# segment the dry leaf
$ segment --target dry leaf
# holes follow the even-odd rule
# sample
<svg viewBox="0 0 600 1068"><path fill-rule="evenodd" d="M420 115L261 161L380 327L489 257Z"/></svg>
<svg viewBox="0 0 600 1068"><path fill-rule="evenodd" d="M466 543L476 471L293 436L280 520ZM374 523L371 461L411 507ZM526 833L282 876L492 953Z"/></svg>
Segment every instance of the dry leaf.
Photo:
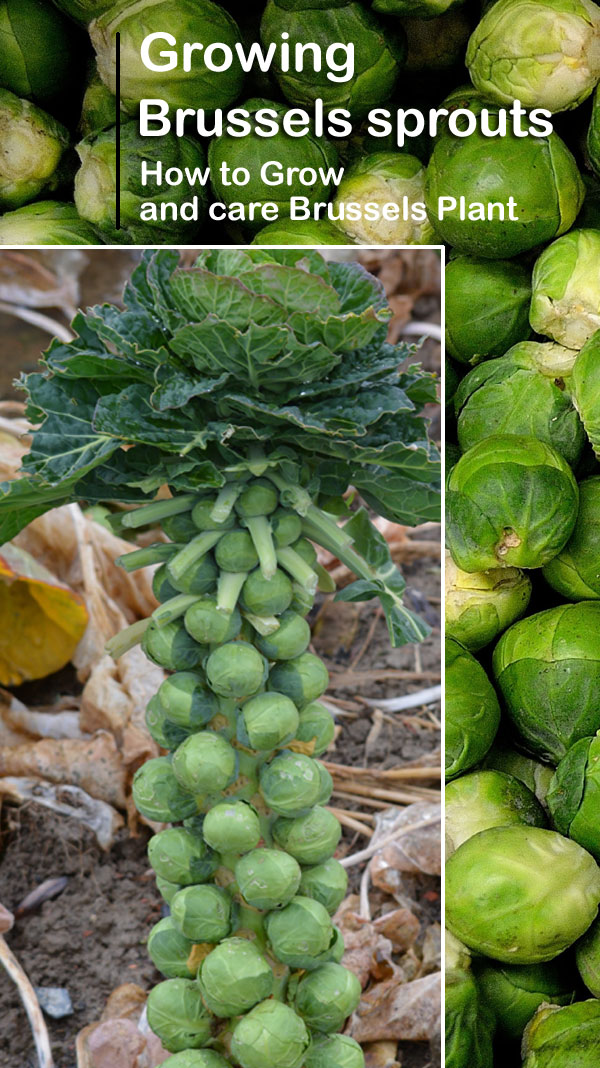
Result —
<svg viewBox="0 0 600 1068"><path fill-rule="evenodd" d="M402 873L422 873L439 875L441 870L441 820L437 803L418 801L402 809L388 809L376 817L376 830L372 840L372 844L407 826L433 819L430 825L402 835L397 840L389 842L376 853L370 862L370 871L373 884L391 895L401 894L403 888Z"/></svg>
<svg viewBox="0 0 600 1068"><path fill-rule="evenodd" d="M364 1048L365 1060L365 1068L402 1068L396 1058L398 1044L394 1041L384 1041L370 1044Z"/></svg>
<svg viewBox="0 0 600 1068"><path fill-rule="evenodd" d="M62 740L46 739L26 745L12 747L0 746L0 776L34 776L53 783L70 784L78 786L95 798L105 801L118 808L124 809L126 802L125 793L126 773L114 739L108 732L100 732L90 739L66 739Z"/></svg>
<svg viewBox="0 0 600 1068"><path fill-rule="evenodd" d="M358 1008L351 1018L346 1031L359 1042L367 1042L383 1040L412 1041L427 1041L438 1026L441 1006L441 976L439 972L401 985L394 979L379 984L363 994Z"/></svg>
<svg viewBox="0 0 600 1068"><path fill-rule="evenodd" d="M87 1026L78 1034L76 1042L77 1068L155 1068L166 1060L170 1055L162 1046L158 1038L149 1030L145 1015L146 992L136 985L128 983L121 986L111 993L100 1020Z"/></svg>
<svg viewBox="0 0 600 1068"><path fill-rule="evenodd" d="M18 685L27 680L42 678L57 671L68 663L85 631L88 620L87 610L82 598L57 580L54 575L23 549L6 543L0 551L0 684L7 686Z"/></svg>
<svg viewBox="0 0 600 1068"><path fill-rule="evenodd" d="M420 925L418 920L410 910L404 908L393 910L384 914L373 921L373 926L377 932L383 935L391 941L395 950L405 951L413 945L420 931Z"/></svg>
<svg viewBox="0 0 600 1068"><path fill-rule="evenodd" d="M77 708L62 708L60 703L53 707L42 709L30 709L11 693L0 689L0 720L4 727L11 729L16 737L13 743L6 741L2 731L2 744L19 744L28 740L28 735L38 738L47 737L58 739L86 737L80 726L80 714Z"/></svg>
<svg viewBox="0 0 600 1068"><path fill-rule="evenodd" d="M343 964L358 977L364 988L371 979L387 979L395 974L395 966L392 959L393 947L391 941L378 931L373 923L361 917L358 911L360 904L358 895L350 895L340 906L334 920L344 936L345 948Z"/></svg>

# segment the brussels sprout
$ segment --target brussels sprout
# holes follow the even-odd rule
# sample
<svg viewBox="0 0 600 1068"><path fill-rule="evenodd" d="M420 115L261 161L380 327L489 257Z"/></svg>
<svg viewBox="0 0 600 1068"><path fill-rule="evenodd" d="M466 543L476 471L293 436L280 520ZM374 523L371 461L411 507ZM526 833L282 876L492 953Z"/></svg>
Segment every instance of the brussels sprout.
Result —
<svg viewBox="0 0 600 1068"><path fill-rule="evenodd" d="M215 549L215 559L218 566L221 570L237 572L243 572L250 571L258 565L258 556L250 534L244 530L233 530L223 535Z"/></svg>
<svg viewBox="0 0 600 1068"><path fill-rule="evenodd" d="M577 740L595 733L600 727L600 709L596 695L600 686L600 602L592 601L563 605L538 613L518 622L506 631L494 649L493 670L511 720L530 750L544 760L556 764Z"/></svg>
<svg viewBox="0 0 600 1068"><path fill-rule="evenodd" d="M255 134L240 139L226 134L213 138L209 147L209 161L214 198L228 205L233 202L247 206L253 202L267 202L276 204L279 218L283 219L290 215L290 198L304 196L310 205L328 200L333 184L332 174L338 163L337 149L323 137L317 137L313 132L300 139L291 137L281 130L277 135L266 139ZM289 183L284 184L274 200L275 187L261 179L262 169L272 161L276 161L281 169L295 168L304 174L309 167L315 174L314 184L307 186L294 175ZM240 104L252 120L259 117L259 113L266 110L269 121L282 121L287 106L269 100L256 98ZM252 181L243 187L222 184L221 176L223 163L233 169L241 165L251 171ZM260 218L248 221L250 228L257 229L266 220Z"/></svg>
<svg viewBox="0 0 600 1068"><path fill-rule="evenodd" d="M236 523L235 515L231 513L224 519L218 521L213 518L213 513L217 503L217 498L213 496L197 501L192 510L191 515L193 521L194 527L201 531L208 530L221 530L225 531L230 530L235 527Z"/></svg>
<svg viewBox="0 0 600 1068"><path fill-rule="evenodd" d="M472 956L468 948L445 927L444 936L444 946L445 950L444 959L444 964L446 972L455 970L462 971L466 971L471 968Z"/></svg>
<svg viewBox="0 0 600 1068"><path fill-rule="evenodd" d="M533 10L529 0L498 0L485 13L472 34L466 54L466 63L474 86L488 97L510 107L517 97L525 108L545 108L553 113L575 108L591 94L600 77L600 14L596 4L587 0L538 0Z"/></svg>
<svg viewBox="0 0 600 1068"><path fill-rule="evenodd" d="M330 1035L314 1037L311 1047L306 1056L304 1064L306 1068L364 1068L365 1064L363 1051L357 1042L349 1036L341 1034Z"/></svg>
<svg viewBox="0 0 600 1068"><path fill-rule="evenodd" d="M135 773L132 786L133 799L138 810L145 818L159 822L176 822L193 814L197 809L197 803L194 797L184 790L175 776L170 757L158 757L146 761Z"/></svg>
<svg viewBox="0 0 600 1068"><path fill-rule="evenodd" d="M141 174L143 160L151 167L159 162L166 168L175 167L192 171L206 166L204 148L198 141L168 133L154 139L140 136L137 121L129 121L120 126L120 169L117 177L117 135L115 126L84 139L76 146L81 165L75 177L74 194L75 205L81 217L95 226L107 243L138 244L150 242L186 241L195 234L206 213L206 194L202 186L195 192L197 209L194 221L183 219L178 209L189 196L189 186L184 182L176 186L155 183L154 178L143 186ZM120 225L117 229L117 191L120 183ZM157 4L152 11L163 5Z"/></svg>
<svg viewBox="0 0 600 1068"><path fill-rule="evenodd" d="M301 870L296 860L289 854L280 850L262 848L252 850L240 859L235 866L235 880L247 904L260 909L276 909L288 904L297 892L301 877Z"/></svg>
<svg viewBox="0 0 600 1068"><path fill-rule="evenodd" d="M237 637L241 628L241 615L236 607L230 615L218 610L216 596L206 596L196 602L186 611L184 619L186 630L197 641L203 643L220 643L233 640Z"/></svg>
<svg viewBox="0 0 600 1068"><path fill-rule="evenodd" d="M505 356L476 367L460 382L455 399L455 408L458 421L458 440L463 452L491 434L514 434L532 437L555 448L572 467L578 461L585 441L585 432L569 393L569 380L577 354L573 351L552 343L522 342L509 349Z"/></svg>
<svg viewBox="0 0 600 1068"><path fill-rule="evenodd" d="M241 594L241 602L246 611L259 615L280 615L289 608L292 598L292 583L285 573L278 568L271 579L265 579L260 570L256 569L248 577L244 583Z"/></svg>
<svg viewBox="0 0 600 1068"><path fill-rule="evenodd" d="M269 689L283 693L292 699L300 709L314 701L324 693L328 685L329 677L327 670L320 658L306 651L298 657L274 665L270 670L268 683Z"/></svg>
<svg viewBox="0 0 600 1068"><path fill-rule="evenodd" d="M159 876L156 876L156 887L166 903L170 905L174 896L182 888L179 884L171 882Z"/></svg>
<svg viewBox="0 0 600 1068"><path fill-rule="evenodd" d="M374 0L373 9L383 14L402 16L410 16L424 20L428 20L444 13L452 7L457 6L464 0Z"/></svg>
<svg viewBox="0 0 600 1068"><path fill-rule="evenodd" d="M167 1059L163 1064L168 1068L230 1068L230 1062L219 1054L211 1050L206 1049L202 1050L193 1050L183 1051Z"/></svg>
<svg viewBox="0 0 600 1068"><path fill-rule="evenodd" d="M191 564L180 577L173 577L166 564L166 571L170 584L177 592L201 596L214 589L218 570L211 554L207 553L200 559Z"/></svg>
<svg viewBox="0 0 600 1068"><path fill-rule="evenodd" d="M173 771L178 781L185 789L197 794L206 795L222 790L234 780L237 764L235 751L229 743L219 735L211 731L203 731L191 735L180 745L173 756Z"/></svg>
<svg viewBox="0 0 600 1068"><path fill-rule="evenodd" d="M197 535L198 529L193 519L193 510L187 510L187 511L167 516L161 520L161 526L165 534L174 542L184 544Z"/></svg>
<svg viewBox="0 0 600 1068"><path fill-rule="evenodd" d="M502 260L494 261L481 260L468 256L458 256L448 263L445 272L445 301L446 305L445 332L447 353L462 363L476 363L488 357L502 356L513 345L527 337L530 333L528 317L531 295L531 273L521 264Z"/></svg>
<svg viewBox="0 0 600 1068"><path fill-rule="evenodd" d="M485 756L495 737L500 721L500 709L494 689L483 668L471 654L450 636L445 643L445 697L446 705L445 728L446 779L451 779L473 767Z"/></svg>
<svg viewBox="0 0 600 1068"><path fill-rule="evenodd" d="M177 620L160 627L152 620L146 629L142 641L142 649L150 660L170 671L189 671L198 667L206 652L206 647L200 645L188 634L182 620Z"/></svg>
<svg viewBox="0 0 600 1068"><path fill-rule="evenodd" d="M146 1004L148 1023L152 1030L160 1039L164 1047L172 1053L204 1046L210 1038L212 1029L211 1016L203 1004L200 990L196 982L183 978L172 978L162 982L150 990Z"/></svg>
<svg viewBox="0 0 600 1068"><path fill-rule="evenodd" d="M455 969L446 971L445 980L445 1068L493 1068L493 1053L492 1040L494 1028L494 1022L492 1014L482 999L473 976L467 971Z"/></svg>
<svg viewBox="0 0 600 1068"><path fill-rule="evenodd" d="M56 173L69 141L69 133L65 127L32 103L0 88L0 126L2 130L2 154L0 158L0 209L18 208L32 200L44 189L54 189L60 180Z"/></svg>
<svg viewBox="0 0 600 1068"><path fill-rule="evenodd" d="M94 135L115 125L117 114L117 102L116 98L102 81L94 64L91 74L88 80L82 104L78 128L78 133L84 138ZM125 114L119 106L121 121L126 119Z"/></svg>
<svg viewBox="0 0 600 1068"><path fill-rule="evenodd" d="M547 797L548 805L554 826L562 834L571 838L590 852L596 859L600 861L600 824L598 820L598 794L600 787L600 732L594 738L582 738L571 746L558 765Z"/></svg>
<svg viewBox="0 0 600 1068"><path fill-rule="evenodd" d="M419 244L432 240L432 230L426 218L420 221L412 219L413 205L423 203L425 171L422 163L417 157L399 152L377 152L358 159L346 171L338 188L334 209L340 212L339 225L352 241L361 244ZM372 220L364 209L367 204L383 205L394 204L397 211ZM363 208L362 217L356 219L342 216L343 205L350 202L357 203ZM402 210L403 203L407 205L406 210Z"/></svg>
<svg viewBox="0 0 600 1068"><path fill-rule="evenodd" d="M345 233L327 220L293 220L285 218L269 224L261 229L253 239L252 244L273 246L286 245L306 245L313 246L347 245L350 241Z"/></svg>
<svg viewBox="0 0 600 1068"><path fill-rule="evenodd" d="M300 539L302 534L302 521L299 515L295 512L281 508L279 508L271 515L270 519L273 539L275 544L278 548L284 547L292 545Z"/></svg>
<svg viewBox="0 0 600 1068"><path fill-rule="evenodd" d="M357 1008L361 993L361 983L352 972L338 964L329 963L320 966L301 979L297 989L294 1002L296 1010L312 1031L327 1032L339 1030L347 1018Z"/></svg>
<svg viewBox="0 0 600 1068"><path fill-rule="evenodd" d="M224 643L211 653L206 664L206 672L211 688L220 696L238 699L255 694L263 684L267 676L268 665L260 653L246 641Z"/></svg>
<svg viewBox="0 0 600 1068"><path fill-rule="evenodd" d="M195 673L182 671L168 677L160 686L157 697L168 719L174 724L189 730L197 730L206 725L218 711L219 705L216 696L204 686L202 676Z"/></svg>
<svg viewBox="0 0 600 1068"><path fill-rule="evenodd" d="M120 33L121 69L121 99L129 114L135 114L142 99L160 96L173 108L202 108L209 111L229 106L240 94L244 76L236 56L235 47L241 40L238 28L232 17L219 5L209 0L155 0L149 8L146 4L141 19L138 0L123 0L91 23L89 33L96 52L99 73L112 92L116 92L116 34ZM159 73L150 72L142 59L142 41L153 32L163 36L166 27L185 36L185 40L203 43L205 51L212 45L223 45L233 51L233 62L227 71L216 74L205 65L203 53L196 52L190 70L185 72L179 63L172 72L165 69ZM160 62L160 42L150 54L154 62ZM164 147L164 136L159 140Z"/></svg>
<svg viewBox="0 0 600 1068"><path fill-rule="evenodd" d="M266 917L264 923L273 953L279 961L294 968L313 969L317 958L328 950L332 944L334 935L330 918L326 908L313 899L296 896L283 909L270 912Z"/></svg>
<svg viewBox="0 0 600 1068"><path fill-rule="evenodd" d="M592 168L599 177L600 175L600 88L597 88L594 97L591 118L587 138L587 148L589 158Z"/></svg>
<svg viewBox="0 0 600 1068"><path fill-rule="evenodd" d="M203 961L198 979L204 1000L209 1009L218 1016L224 1018L236 1016L246 1012L259 1002L269 997L273 988L273 971L254 943L243 938L235 937L223 940Z"/></svg>
<svg viewBox="0 0 600 1068"><path fill-rule="evenodd" d="M471 448L459 460L450 473L447 485L447 542L454 561L461 569L469 572L508 566L531 568L540 567L558 554L571 536L576 521L578 502L578 488L569 466L553 448L533 438L516 435L492 435Z"/></svg>
<svg viewBox="0 0 600 1068"><path fill-rule="evenodd" d="M493 827L521 824L540 827L547 826L544 810L535 796L519 779L499 771L483 770L465 775L445 786L445 824L448 855L476 833Z"/></svg>
<svg viewBox="0 0 600 1068"><path fill-rule="evenodd" d="M182 591L178 591L172 584L170 575L165 562L156 569L152 581L153 594L160 603L164 603Z"/></svg>
<svg viewBox="0 0 600 1068"><path fill-rule="evenodd" d="M553 959L575 942L587 929L596 915L600 901L600 869L591 855L574 842L551 830L515 825L484 830L468 839L449 857L446 867L446 920L450 931L474 951L501 961L522 964L537 963Z"/></svg>
<svg viewBox="0 0 600 1068"><path fill-rule="evenodd" d="M241 518L247 518L265 515L271 515L277 508L279 501L279 495L273 484L265 479L255 479L242 490L235 503L235 511Z"/></svg>
<svg viewBox="0 0 600 1068"><path fill-rule="evenodd" d="M0 245L20 246L33 245L98 245L98 237L92 226L80 218L74 204L61 203L54 201L42 201L27 205L0 217Z"/></svg>
<svg viewBox="0 0 600 1068"><path fill-rule="evenodd" d="M518 779L526 785L531 792L535 795L546 812L547 810L547 795L555 769L496 740L483 761L483 767L503 772Z"/></svg>
<svg viewBox="0 0 600 1068"><path fill-rule="evenodd" d="M159 700L158 695L154 695L150 700L146 708L145 719L146 726L151 736L161 748L175 750L188 735L188 731L169 720Z"/></svg>
<svg viewBox="0 0 600 1068"><path fill-rule="evenodd" d="M572 381L573 399L597 458L600 458L600 419L598 413L598 398L600 394L600 329L589 339L578 354L573 371Z"/></svg>
<svg viewBox="0 0 600 1068"><path fill-rule="evenodd" d="M304 1064L306 1052L310 1044L309 1034L301 1018L289 1007L276 1000L268 999L258 1004L235 1025L231 1045L231 1052L235 1060L244 1068L300 1068Z"/></svg>
<svg viewBox="0 0 600 1068"><path fill-rule="evenodd" d="M220 887L210 884L185 887L176 894L171 903L171 915L174 923L185 937L200 943L214 943L230 934L231 920L231 899L228 893Z"/></svg>
<svg viewBox="0 0 600 1068"><path fill-rule="evenodd" d="M310 64L303 70L284 70L275 53L274 71L284 96L294 104L312 108L318 99L322 99L326 108L347 108L356 120L367 115L371 108L381 104L391 95L404 54L399 31L394 35L384 28L372 14L358 3L348 0L342 4L320 4L315 28L315 0L296 0L292 6L288 0L268 0L261 22L261 36L265 47L280 42L282 32L289 33L291 49L309 40L314 40L317 26L320 46L325 50L341 41L355 41L354 77L344 81L332 81L325 65L318 71Z"/></svg>
<svg viewBox="0 0 600 1068"><path fill-rule="evenodd" d="M74 19L86 25L95 17L103 13L112 6L111 0L54 0L55 6L65 13L69 15Z"/></svg>
<svg viewBox="0 0 600 1068"><path fill-rule="evenodd" d="M184 936L175 923L173 917L169 916L162 919L153 926L149 934L147 945L147 951L156 968L168 978L195 978L197 967L188 964L194 943Z"/></svg>
<svg viewBox="0 0 600 1068"><path fill-rule="evenodd" d="M257 636L256 645L267 658L273 660L287 660L296 658L306 650L310 641L311 634L308 622L299 614L290 610L287 610L281 614L279 628L271 634L263 637Z"/></svg>
<svg viewBox="0 0 600 1068"><path fill-rule="evenodd" d="M585 985L596 998L600 997L600 921L596 919L575 947L575 955L578 971Z"/></svg>
<svg viewBox="0 0 600 1068"><path fill-rule="evenodd" d="M320 756L328 749L334 739L335 731L335 722L332 715L325 706L317 702L313 702L303 708L299 715L299 723L296 733L296 739L303 742L314 744L313 756Z"/></svg>
<svg viewBox="0 0 600 1068"><path fill-rule="evenodd" d="M81 74L81 62L85 49L85 43L78 30L51 5L34 0L3 0L0 4L0 84L15 93L45 107L53 107L65 103L61 98L66 97L77 83ZM3 149L6 148L6 134L3 129Z"/></svg>
<svg viewBox="0 0 600 1068"><path fill-rule="evenodd" d="M590 1068L596 1068L600 1038L600 1003L596 1000L586 1000L562 1007L549 1004L541 1007L527 1026L522 1042L523 1068Z"/></svg>
<svg viewBox="0 0 600 1068"><path fill-rule="evenodd" d="M295 704L285 695L274 692L266 692L258 695L245 702L241 710L241 728L237 730L241 741L257 751L268 751L285 744L294 738L298 725L299 717Z"/></svg>
<svg viewBox="0 0 600 1068"><path fill-rule="evenodd" d="M183 827L171 827L159 832L150 839L148 846L148 855L150 863L157 875L170 882L183 886L201 883L210 878L217 869L219 861L213 852L201 838Z"/></svg>
<svg viewBox="0 0 600 1068"><path fill-rule="evenodd" d="M446 70L462 63L466 46L471 30L471 23L467 14L456 6L440 13L434 12L434 17L425 19L419 16L404 18L401 24L407 39L407 56L405 70L422 72L430 77L432 72Z"/></svg>
<svg viewBox="0 0 600 1068"><path fill-rule="evenodd" d="M255 848L261 837L260 821L256 811L247 803L243 801L231 802L223 801L214 806L206 815L203 827L203 835L206 842L220 853L244 853Z"/></svg>
<svg viewBox="0 0 600 1068"><path fill-rule="evenodd" d="M445 633L473 652L487 645L525 612L531 595L531 582L525 573L516 568L492 568L482 572L464 572L456 566L449 553L445 555Z"/></svg>
<svg viewBox="0 0 600 1068"><path fill-rule="evenodd" d="M567 348L579 350L600 327L600 275L598 271L598 263L600 259L600 231L591 229L572 230L546 248L537 259L533 270L530 322L536 332L550 337Z"/></svg>
<svg viewBox="0 0 600 1068"><path fill-rule="evenodd" d="M269 764L263 765L260 774L260 789L265 802L278 815L291 817L304 816L317 803L320 794L321 782L318 762L300 753L283 752L272 760Z"/></svg>
<svg viewBox="0 0 600 1068"><path fill-rule="evenodd" d="M332 856L339 842L341 835L341 826L335 816L325 808L316 805L306 816L294 818L279 817L275 822L272 829L273 837L278 846L292 855L301 865L318 865Z"/></svg>
<svg viewBox="0 0 600 1068"><path fill-rule="evenodd" d="M335 858L331 858L319 864L303 869L299 887L300 894L320 902L332 916L345 898L348 882L348 876L345 868Z"/></svg>
<svg viewBox="0 0 600 1068"><path fill-rule="evenodd" d="M543 137L516 138L509 134L488 138L477 128L468 136L462 137L444 133L437 140L426 172L425 201L430 222L440 237L460 251L477 256L494 259L510 258L559 236L571 227L583 202L584 188L574 157L556 133ZM460 197L468 204L481 204L484 218L460 219ZM494 205L507 205L509 195L517 205L518 221L508 219L508 209L503 207L504 219ZM456 208L441 215L440 206L449 202L441 198L455 198ZM492 125L496 113L490 107ZM537 176L535 182L530 181L532 172Z"/></svg>
<svg viewBox="0 0 600 1068"><path fill-rule="evenodd" d="M543 568L543 575L547 582L564 597L572 601L600 598L600 572L598 566L598 560L600 553L600 475L583 480L579 484L579 509L573 534L561 552Z"/></svg>
<svg viewBox="0 0 600 1068"><path fill-rule="evenodd" d="M511 1038L519 1040L527 1024L541 1004L550 1002L556 1005L568 1005L577 998L576 981L562 959L540 964L521 965L482 963L476 966L477 983L484 998L494 1015L499 1029Z"/></svg>

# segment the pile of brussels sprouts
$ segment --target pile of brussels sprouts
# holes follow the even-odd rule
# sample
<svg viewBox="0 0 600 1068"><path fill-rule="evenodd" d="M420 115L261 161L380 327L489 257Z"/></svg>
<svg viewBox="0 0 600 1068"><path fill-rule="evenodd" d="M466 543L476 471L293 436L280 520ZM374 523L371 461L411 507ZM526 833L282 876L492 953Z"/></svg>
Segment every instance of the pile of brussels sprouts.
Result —
<svg viewBox="0 0 600 1068"><path fill-rule="evenodd" d="M447 1068L480 1068L519 1063L519 1048L524 1068L593 1068L598 1062L600 1043L600 480L600 230L581 228L551 243L532 265L500 261L487 264L462 256L447 266L447 403L446 730L447 922Z"/></svg>
<svg viewBox="0 0 600 1068"><path fill-rule="evenodd" d="M0 166L0 242L16 244L114 243L141 244L253 241L266 244L410 244L446 242L463 253L494 259L518 256L593 218L598 219L600 192L600 7L592 0L500 0L489 9L463 0L267 0L251 5L232 0L0 0L0 122L5 150ZM355 45L355 73L350 81L328 79L326 63L316 72L308 58L302 71L286 70L279 57L268 71L244 74L239 65L217 75L207 70L198 51L188 73L178 66L157 76L141 64L141 41L153 32L169 32L179 42L223 43L233 50L238 43L280 47L285 33L291 46L318 42L323 54L336 42ZM414 109L425 117L438 108L467 109L478 118L485 109L493 137L484 136L479 126L468 137L456 136L443 117L434 136L427 121L419 136L396 136L396 112ZM186 136L140 137L137 118L141 99L164 99L171 108L201 109L205 122L186 126ZM290 136L280 129L282 112L299 107L312 112L319 98L327 115L338 107L349 111L351 132L316 122L304 136ZM516 201L517 221L439 216L439 197L464 197L466 204ZM555 131L540 137L518 135L500 125L499 110L511 108L517 98L525 110L520 126L527 130L530 112L544 108L554 116ZM224 205L278 202L279 218L265 225L265 218L211 221L206 213L212 200ZM211 184L140 184L141 159L153 167L211 170ZM151 221L140 220L140 204L187 203L196 196L193 217ZM237 137L213 125L213 113L243 107L250 117L251 134ZM364 212L365 204L427 205L427 220L408 211L383 216ZM121 227L116 229L116 108L121 116ZM274 159L284 168L297 168L290 184L272 185L260 168ZM256 112L271 107L279 128L274 136L260 136L255 129ZM219 171L222 163L252 171L247 185L226 184ZM311 217L289 220L289 198L306 197ZM388 110L388 128L370 125L368 114L379 107ZM121 101L116 102L116 34L121 40ZM315 181L301 182L298 170L313 168ZM358 212L342 215L342 203L356 203ZM344 169L339 186L327 171ZM410 131L416 118L407 115L404 124Z"/></svg>

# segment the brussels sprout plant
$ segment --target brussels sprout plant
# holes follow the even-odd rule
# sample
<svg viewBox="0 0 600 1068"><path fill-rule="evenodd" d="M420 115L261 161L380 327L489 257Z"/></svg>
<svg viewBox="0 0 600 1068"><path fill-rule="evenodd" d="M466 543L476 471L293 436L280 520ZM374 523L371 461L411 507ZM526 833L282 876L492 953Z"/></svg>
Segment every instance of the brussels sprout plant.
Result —
<svg viewBox="0 0 600 1068"><path fill-rule="evenodd" d="M148 854L170 912L151 929L147 952L164 979L148 996L148 1022L172 1056L168 1068L341 1068L363 1068L363 1053L353 1040L337 1034L360 1000L360 981L340 964L345 945L331 918L347 890L344 869L334 857L342 827L328 807L332 778L317 758L331 742L333 723L320 699L329 682L326 667L309 649L308 614L323 575L313 542L334 551L357 574L357 582L343 589L346 601L380 598L394 645L422 639L428 627L402 604L403 580L392 564L386 543L361 507L341 528L322 502L339 511L346 486L362 487L370 506L389 518L436 518L436 460L420 410L435 394L435 381L416 366L397 371L406 350L386 344L388 309L380 286L357 264L328 264L313 251L205 250L192 266L181 267L176 251L146 252L126 288L124 312L105 304L74 320L75 340L51 344L42 370L24 380L38 429L21 478L2 487L0 522L3 541L36 515L64 500L118 500L123 506L110 521L122 533L160 527L153 543L125 554L120 562L128 572L155 563L154 588L159 604L150 619L135 623L108 643L115 659L137 644L169 674L148 706L147 727L165 753L141 765L133 778L133 799L144 819L171 825L151 837ZM72 456L66 473L62 443L67 440Z"/></svg>

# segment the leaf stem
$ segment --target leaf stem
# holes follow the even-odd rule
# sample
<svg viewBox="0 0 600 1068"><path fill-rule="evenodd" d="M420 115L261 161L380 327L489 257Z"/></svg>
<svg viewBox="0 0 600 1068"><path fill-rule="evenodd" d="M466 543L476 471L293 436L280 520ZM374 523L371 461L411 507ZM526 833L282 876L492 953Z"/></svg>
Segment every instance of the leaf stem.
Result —
<svg viewBox="0 0 600 1068"><path fill-rule="evenodd" d="M312 595L316 592L318 584L318 577L316 573L308 563L290 546L285 546L276 550L276 556L278 562L306 592Z"/></svg>
<svg viewBox="0 0 600 1068"><path fill-rule="evenodd" d="M270 520L264 515L245 518L244 524L249 531L258 556L262 575L267 581L274 577L277 567L277 559L272 536Z"/></svg>
<svg viewBox="0 0 600 1068"><path fill-rule="evenodd" d="M196 501L192 495L182 495L174 498L156 501L128 512L123 513L121 520L121 525L126 528L136 528L156 523L167 517L183 513L190 510Z"/></svg>
<svg viewBox="0 0 600 1068"><path fill-rule="evenodd" d="M217 586L217 609L227 615L231 615L236 606L242 587L247 577L247 572L226 572L224 571L220 573Z"/></svg>
<svg viewBox="0 0 600 1068"><path fill-rule="evenodd" d="M183 577L188 568L199 561L220 539L225 531L208 530L202 532L193 538L171 558L167 565L168 571L176 582Z"/></svg>
<svg viewBox="0 0 600 1068"><path fill-rule="evenodd" d="M106 653L116 660L118 659L133 647L140 643L146 630L150 623L150 617L138 621L122 630L107 642L105 646Z"/></svg>
<svg viewBox="0 0 600 1068"><path fill-rule="evenodd" d="M237 499L242 490L242 483L230 482L225 485L220 491L210 515L212 521L219 524L225 522L229 517Z"/></svg>
<svg viewBox="0 0 600 1068"><path fill-rule="evenodd" d="M154 610L151 617L158 626L162 627L184 615L188 608L198 601L198 596L193 594L180 594L171 598Z"/></svg>
<svg viewBox="0 0 600 1068"><path fill-rule="evenodd" d="M115 560L115 564L121 567L129 573L141 568L164 562L174 556L178 550L178 546L172 543L157 542L146 547L123 554Z"/></svg>

